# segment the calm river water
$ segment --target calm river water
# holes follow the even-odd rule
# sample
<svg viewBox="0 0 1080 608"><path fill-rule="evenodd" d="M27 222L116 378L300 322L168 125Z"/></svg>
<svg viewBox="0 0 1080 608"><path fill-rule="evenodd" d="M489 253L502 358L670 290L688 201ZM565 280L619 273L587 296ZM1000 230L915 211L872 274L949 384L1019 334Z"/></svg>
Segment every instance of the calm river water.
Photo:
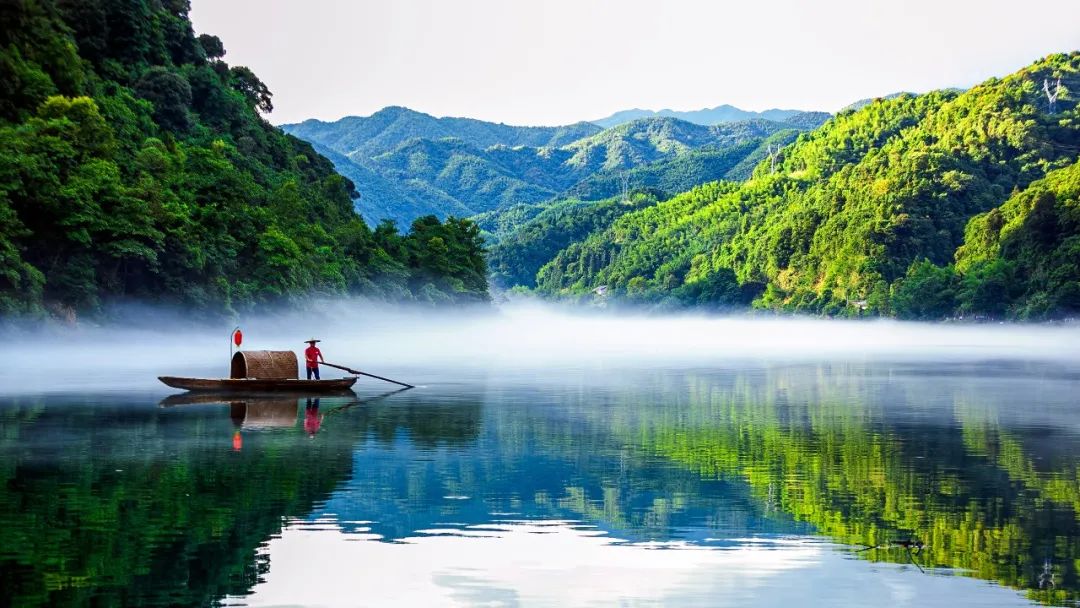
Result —
<svg viewBox="0 0 1080 608"><path fill-rule="evenodd" d="M0 398L0 605L503 606L968 606L1073 605L1080 596L1080 369L1063 363L957 360L917 363L866 358L854 361L731 361L709 366L587 366L479 373L394 370L421 384L414 390L384 395L377 383L364 381L355 398L259 399L210 402L169 397L165 388L24 391Z"/></svg>

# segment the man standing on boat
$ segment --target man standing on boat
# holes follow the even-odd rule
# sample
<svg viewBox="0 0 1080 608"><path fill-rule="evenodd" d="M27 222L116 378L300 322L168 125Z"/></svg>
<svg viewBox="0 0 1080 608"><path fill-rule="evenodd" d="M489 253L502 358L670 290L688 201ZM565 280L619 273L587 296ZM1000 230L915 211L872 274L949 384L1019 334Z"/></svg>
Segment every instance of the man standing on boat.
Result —
<svg viewBox="0 0 1080 608"><path fill-rule="evenodd" d="M319 367L319 361L325 362L321 351L315 344L321 341L313 338L305 342L310 346L304 350L306 364L307 378L309 381L313 375L316 380L320 380Z"/></svg>

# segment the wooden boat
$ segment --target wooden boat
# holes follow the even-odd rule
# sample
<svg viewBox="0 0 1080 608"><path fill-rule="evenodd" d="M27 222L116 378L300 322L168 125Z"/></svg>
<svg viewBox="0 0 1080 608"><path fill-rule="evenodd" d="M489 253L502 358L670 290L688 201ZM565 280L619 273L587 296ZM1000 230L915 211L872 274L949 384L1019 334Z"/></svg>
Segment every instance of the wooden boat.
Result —
<svg viewBox="0 0 1080 608"><path fill-rule="evenodd" d="M292 351L238 351L231 358L231 377L214 379L160 376L159 380L171 387L189 391L242 393L247 394L290 394L294 396L321 395L349 391L357 380L356 376L337 379L315 380L299 379L298 374L298 359Z"/></svg>
<svg viewBox="0 0 1080 608"><path fill-rule="evenodd" d="M320 394L347 391L356 383L357 377L320 380L310 380L291 378L284 379L258 378L225 378L215 379L162 376L158 379L170 387L191 391L232 391L252 393L271 393Z"/></svg>

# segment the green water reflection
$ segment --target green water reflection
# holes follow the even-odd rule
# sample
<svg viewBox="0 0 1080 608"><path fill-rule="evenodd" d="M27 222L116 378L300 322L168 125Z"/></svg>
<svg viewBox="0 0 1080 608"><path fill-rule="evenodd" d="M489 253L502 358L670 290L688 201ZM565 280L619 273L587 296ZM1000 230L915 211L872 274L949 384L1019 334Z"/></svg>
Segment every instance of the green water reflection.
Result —
<svg viewBox="0 0 1080 608"><path fill-rule="evenodd" d="M1079 598L1080 522L1080 433L1073 401L1080 381L1065 369L1001 363L975 366L848 365L738 366L725 369L574 373L569 380L488 380L441 386L371 399L245 399L227 403L159 406L160 395L83 395L0 399L0 602L4 605L207 605L227 596L245 596L274 567L273 554L259 550L291 522L328 521L394 542L432 528L477 526L506 519L569 520L594 526L627 542L677 540L720 549L756 536L817 535L844 544L852 558L917 566L930 576L949 568L1020 590L1036 602L1065 605Z"/></svg>
<svg viewBox="0 0 1080 608"><path fill-rule="evenodd" d="M977 577L1025 590L1031 598L1044 603L1066 603L1078 597L1077 567L1080 556L1080 478L1076 412L1067 393L1047 394L1054 383L1061 390L1076 389L1075 379L1046 379L1041 371L1012 380L984 378L978 370L950 382L950 393L937 393L934 378L921 375L851 380L878 370L818 370L810 377L784 371L767 375L764 382L737 382L724 386L701 380L689 382L686 408L648 408L654 418L638 421L625 431L638 438L643 448L683 464L704 477L737 478L748 483L756 500L813 525L817 532L858 548L866 559L961 569Z"/></svg>

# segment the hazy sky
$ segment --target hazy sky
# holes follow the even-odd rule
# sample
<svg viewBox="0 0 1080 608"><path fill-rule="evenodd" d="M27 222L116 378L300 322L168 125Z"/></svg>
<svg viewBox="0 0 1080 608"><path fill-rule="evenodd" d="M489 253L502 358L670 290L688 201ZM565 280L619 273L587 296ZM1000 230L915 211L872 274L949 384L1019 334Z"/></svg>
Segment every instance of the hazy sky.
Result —
<svg viewBox="0 0 1080 608"><path fill-rule="evenodd" d="M273 123L369 114L387 105L403 105L439 116L466 116L517 124L559 124L595 119L628 107L696 109L727 103L753 110L777 107L834 111L855 100L902 90L921 91L950 86L969 86L991 76L1006 74L1047 54L1080 48L1080 0L1005 1L997 0L832 0L714 1L654 0L191 0L196 33L213 33L224 39L229 64L251 66L275 93Z"/></svg>

